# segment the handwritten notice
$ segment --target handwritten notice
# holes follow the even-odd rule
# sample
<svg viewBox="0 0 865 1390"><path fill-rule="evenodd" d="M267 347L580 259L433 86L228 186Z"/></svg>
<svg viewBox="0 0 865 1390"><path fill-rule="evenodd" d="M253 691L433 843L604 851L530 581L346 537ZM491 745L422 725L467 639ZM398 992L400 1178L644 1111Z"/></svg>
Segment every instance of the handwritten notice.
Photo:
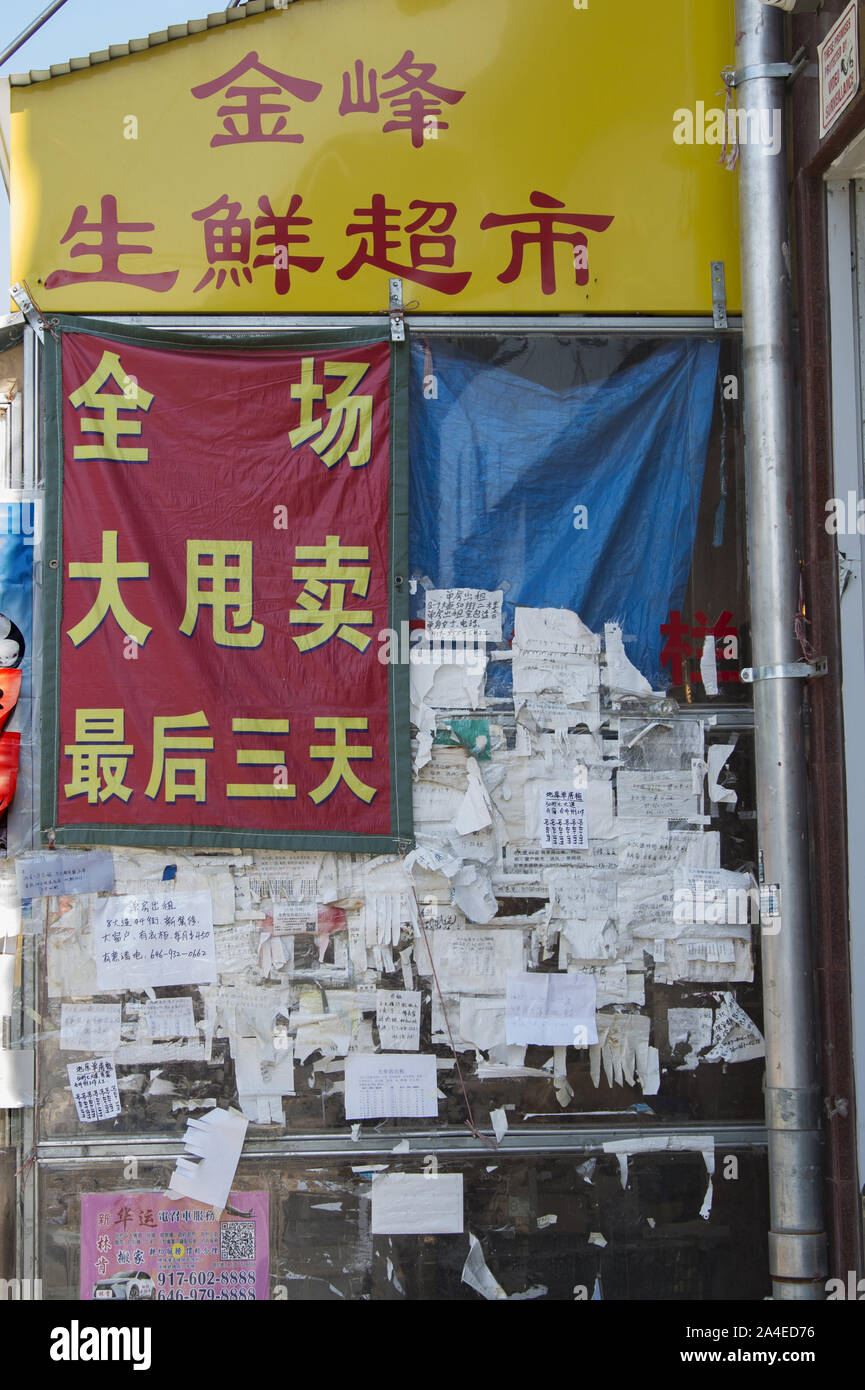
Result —
<svg viewBox="0 0 865 1390"><path fill-rule="evenodd" d="M96 966L98 991L142 990L157 985L212 983L216 980L215 954L211 896L209 892L200 892L114 897L99 901L92 915L92 948Z"/></svg>
<svg viewBox="0 0 865 1390"><path fill-rule="evenodd" d="M434 1055L352 1053L347 1057L345 1075L345 1107L347 1121L389 1117L400 1118L438 1117L436 1060Z"/></svg>
<svg viewBox="0 0 865 1390"><path fill-rule="evenodd" d="M545 849L564 849L585 850L589 848L587 812L584 790L572 788L554 788L542 787L540 793L541 798L540 817L541 847Z"/></svg>
<svg viewBox="0 0 865 1390"><path fill-rule="evenodd" d="M387 1173L372 1179L371 1234L397 1235L402 1234L461 1234L464 1228L463 1207L463 1174L436 1174L432 1179L425 1174Z"/></svg>
<svg viewBox="0 0 865 1390"><path fill-rule="evenodd" d="M160 1039L198 1037L198 1032L194 1019L192 999L186 996L160 998L146 1003L144 1011L144 1031L152 1040Z"/></svg>
<svg viewBox="0 0 865 1390"><path fill-rule="evenodd" d="M502 610L503 590L489 591L464 588L428 590L425 597L425 624L427 636L434 639L470 637L474 641L502 641Z"/></svg>
<svg viewBox="0 0 865 1390"><path fill-rule="evenodd" d="M16 859L16 870L20 898L26 898L80 894L113 891L115 884L113 858L109 850L95 850L87 852L49 852Z"/></svg>
<svg viewBox="0 0 865 1390"><path fill-rule="evenodd" d="M383 1050L395 1050L419 1051L421 991L379 990L376 996L376 1021L379 1032L380 1045Z"/></svg>
<svg viewBox="0 0 865 1390"><path fill-rule="evenodd" d="M111 1118L122 1113L114 1063L110 1058L100 1058L69 1064L67 1070L78 1119L83 1122L93 1122Z"/></svg>
<svg viewBox="0 0 865 1390"><path fill-rule="evenodd" d="M598 1038L595 1018L596 1004L596 981L594 975L573 973L524 972L507 977L506 1040L508 1045L540 1045L584 1047L597 1044Z"/></svg>
<svg viewBox="0 0 865 1390"><path fill-rule="evenodd" d="M63 1004L61 1008L61 1049L94 1052L107 1052L119 1047L121 1040L121 1004L85 1004L81 1005Z"/></svg>

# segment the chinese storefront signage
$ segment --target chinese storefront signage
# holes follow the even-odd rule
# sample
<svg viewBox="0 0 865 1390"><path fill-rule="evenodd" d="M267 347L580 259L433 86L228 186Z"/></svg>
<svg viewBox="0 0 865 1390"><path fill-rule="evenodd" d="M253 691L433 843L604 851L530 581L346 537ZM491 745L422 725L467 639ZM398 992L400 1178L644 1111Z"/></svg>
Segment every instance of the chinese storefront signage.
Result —
<svg viewBox="0 0 865 1390"><path fill-rule="evenodd" d="M48 566L56 587L56 669L48 670L59 728L49 732L49 820L58 840L199 843L379 847L411 832L398 810L395 669L381 662L377 634L389 629L400 525L392 526L391 394L391 345L364 329L321 348L291 350L159 346L141 329L123 342L77 332L62 334L58 381L63 414L52 537L62 535L62 549Z"/></svg>
<svg viewBox="0 0 865 1390"><path fill-rule="evenodd" d="M726 0L664 0L665 16L638 4L626 21L617 6L504 7L499 0L445 0L430 17L394 0L379 0L358 10L326 0L314 6L290 5L123 59L29 86L13 86L13 279L26 278L45 311L180 310L195 313L385 311L388 277L399 277L420 311L707 311L711 306L710 259L725 259L729 306L736 306L738 257L735 180L701 150L686 151L672 143L671 113L715 94L719 69L733 56L732 16ZM75 158L70 160L66 131L76 130Z"/></svg>

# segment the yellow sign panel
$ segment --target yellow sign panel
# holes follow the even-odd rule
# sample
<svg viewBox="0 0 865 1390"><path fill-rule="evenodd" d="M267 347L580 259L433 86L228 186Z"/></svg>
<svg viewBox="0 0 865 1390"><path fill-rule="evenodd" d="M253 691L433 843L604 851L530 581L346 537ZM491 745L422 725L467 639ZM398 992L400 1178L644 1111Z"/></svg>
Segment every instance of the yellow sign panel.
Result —
<svg viewBox="0 0 865 1390"><path fill-rule="evenodd" d="M46 312L320 313L385 312L389 277L402 278L405 301L420 313L705 313L711 309L710 261L725 260L729 308L739 301L736 180L707 136L706 109L717 107L721 68L734 57L731 0L416 0L297 0L279 8L48 81L12 89L12 268Z"/></svg>

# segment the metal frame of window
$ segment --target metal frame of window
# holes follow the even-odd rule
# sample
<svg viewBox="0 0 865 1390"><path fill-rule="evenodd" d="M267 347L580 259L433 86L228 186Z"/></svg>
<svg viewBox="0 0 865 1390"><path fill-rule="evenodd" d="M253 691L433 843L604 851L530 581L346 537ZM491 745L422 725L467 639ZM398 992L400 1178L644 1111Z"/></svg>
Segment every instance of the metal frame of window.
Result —
<svg viewBox="0 0 865 1390"><path fill-rule="evenodd" d="M832 439L834 494L844 502L848 534L837 537L839 553L843 554L849 573L840 602L840 632L843 663L842 705L843 709L848 861L848 884L854 1073L858 1092L862 1094L865 1065L865 962L861 946L865 904L865 863L858 850L865 832L865 743L861 735L861 712L865 703L865 601L862 590L865 542L846 513L849 492L861 499L865 490L863 406L863 370L865 366L865 180L826 177L829 304L831 325ZM865 1105L857 1106L857 1141L859 1186L865 1181Z"/></svg>
<svg viewBox="0 0 865 1390"><path fill-rule="evenodd" d="M22 1165L18 1181L19 1238L17 1256L19 1279L36 1279L39 1260L39 1170L83 1164L123 1163L128 1157L159 1164L174 1160L184 1152L182 1137L136 1136L41 1140L35 1144L35 1109L11 1112L10 1141L18 1147ZM707 1123L638 1124L623 1111L622 1120L590 1118L590 1124L555 1130L556 1116L543 1117L543 1128L511 1128L496 1155L497 1162L532 1153L599 1154L607 1140L712 1133L719 1148L757 1150L767 1146L767 1133L763 1120ZM741 318L730 316L726 330L716 330L710 316L614 316L554 315L469 316L411 315L410 326L430 334L538 334L588 336L624 334L654 335L707 333L729 337L741 336ZM252 1139L240 1159L333 1159L391 1153L395 1141L409 1139L410 1155L483 1155L490 1150L461 1128L426 1131L394 1130L362 1133L356 1143L349 1134L309 1133ZM104 322L106 329L123 324L223 334L226 338L258 332L265 336L276 331L388 325L388 315L120 315L90 314L88 320ZM24 486L41 486L39 372L39 342L28 325L24 342L24 401L23 406ZM715 728L753 729L753 711L749 706L713 706L682 710L671 718L687 720L710 717ZM41 948L24 953L22 988L23 1009L35 1010ZM34 652L38 652L39 630L34 621ZM34 669L34 695L38 701L38 670ZM36 1045L37 1096L40 1050Z"/></svg>

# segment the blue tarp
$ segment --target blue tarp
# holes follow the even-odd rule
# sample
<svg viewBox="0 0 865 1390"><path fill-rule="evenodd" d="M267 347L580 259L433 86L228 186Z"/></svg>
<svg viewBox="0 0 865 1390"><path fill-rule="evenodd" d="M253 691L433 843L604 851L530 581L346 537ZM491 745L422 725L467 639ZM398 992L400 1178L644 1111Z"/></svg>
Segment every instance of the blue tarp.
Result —
<svg viewBox="0 0 865 1390"><path fill-rule="evenodd" d="M412 575L430 579L436 587L505 588L505 633L511 634L514 604L574 609L594 631L613 620L621 622L629 657L657 688L669 682L660 665L661 627L670 609L682 607L691 562L713 407L719 348L716 340L665 340L603 379L557 391L509 368L469 357L456 342L432 339L430 360L421 341L412 342L410 555ZM435 378L436 397L424 398L424 362ZM579 505L588 509L587 529L575 529Z"/></svg>

